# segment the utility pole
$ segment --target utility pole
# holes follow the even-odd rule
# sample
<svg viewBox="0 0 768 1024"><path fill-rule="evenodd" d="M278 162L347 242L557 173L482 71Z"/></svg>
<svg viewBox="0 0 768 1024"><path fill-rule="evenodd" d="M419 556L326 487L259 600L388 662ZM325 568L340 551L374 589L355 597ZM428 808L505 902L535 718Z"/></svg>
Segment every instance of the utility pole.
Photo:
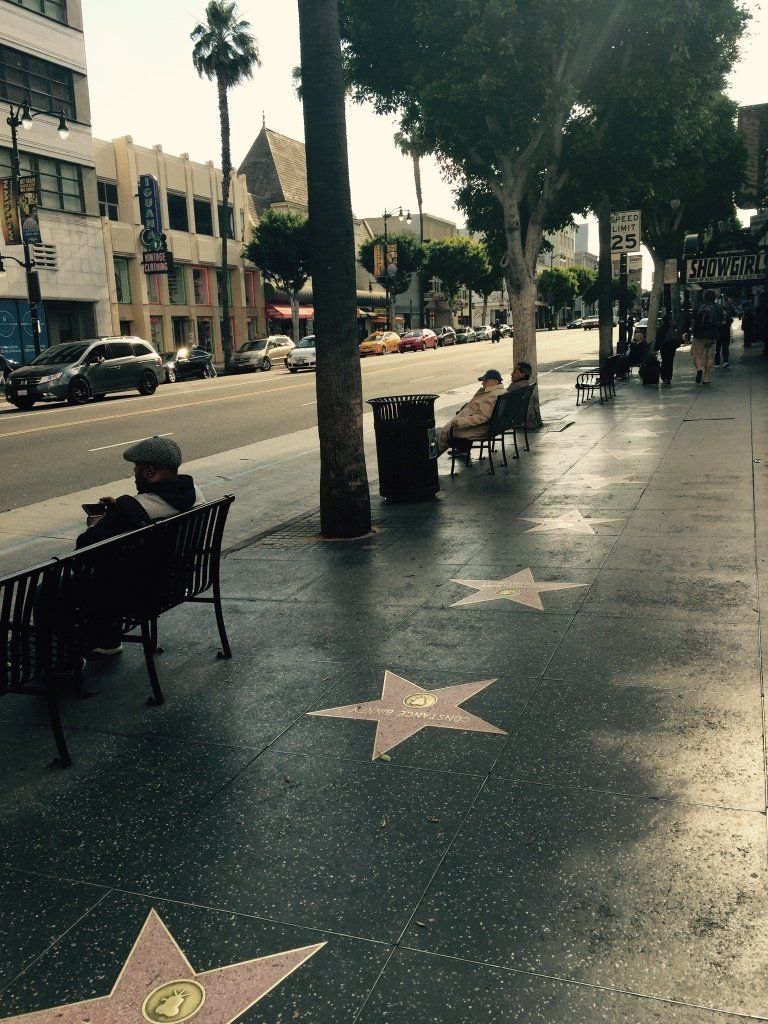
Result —
<svg viewBox="0 0 768 1024"><path fill-rule="evenodd" d="M624 353L627 349L627 310L628 288L628 258L626 253L620 254L619 267L619 332L618 351Z"/></svg>

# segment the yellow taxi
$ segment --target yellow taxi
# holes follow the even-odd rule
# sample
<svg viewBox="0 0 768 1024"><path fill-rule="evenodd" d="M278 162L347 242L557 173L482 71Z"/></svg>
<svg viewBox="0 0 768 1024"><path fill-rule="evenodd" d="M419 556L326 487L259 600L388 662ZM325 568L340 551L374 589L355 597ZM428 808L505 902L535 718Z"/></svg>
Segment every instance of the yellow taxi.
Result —
<svg viewBox="0 0 768 1024"><path fill-rule="evenodd" d="M360 344L359 351L361 357L368 355L384 355L399 352L400 348L400 339L397 333L390 331L376 331L367 338Z"/></svg>

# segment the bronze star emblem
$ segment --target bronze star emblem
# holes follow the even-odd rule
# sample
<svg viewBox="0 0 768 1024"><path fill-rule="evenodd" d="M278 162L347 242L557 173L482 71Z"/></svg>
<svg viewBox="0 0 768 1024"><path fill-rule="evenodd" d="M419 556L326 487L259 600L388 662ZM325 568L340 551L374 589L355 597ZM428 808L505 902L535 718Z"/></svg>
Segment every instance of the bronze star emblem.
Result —
<svg viewBox="0 0 768 1024"><path fill-rule="evenodd" d="M250 1008L318 952L326 942L220 968L198 974L193 969L154 909L150 913L110 994L81 1002L4 1019L3 1024L127 1024L178 1024L194 1020L196 1024L232 1024Z"/></svg>
<svg viewBox="0 0 768 1024"><path fill-rule="evenodd" d="M539 524L531 529L524 532L529 533L538 533L551 532L560 530L582 534L594 534L595 532L590 524L599 524L620 521L615 518L607 518L593 517L587 520L578 509L574 509L555 517L541 518L520 516L522 520Z"/></svg>
<svg viewBox="0 0 768 1024"><path fill-rule="evenodd" d="M385 674L381 698L370 702L309 712L310 716L339 718L377 722L372 761L426 728L448 729L507 735L504 731L484 721L462 708L461 704L497 681L493 679L430 690L427 690L388 670Z"/></svg>
<svg viewBox="0 0 768 1024"><path fill-rule="evenodd" d="M476 590L477 592L455 603L451 607L467 606L501 600L508 600L538 610L545 610L540 595L545 593L578 588L587 586L587 584L544 582L536 582L529 567L500 581L462 580L456 579L451 581Z"/></svg>

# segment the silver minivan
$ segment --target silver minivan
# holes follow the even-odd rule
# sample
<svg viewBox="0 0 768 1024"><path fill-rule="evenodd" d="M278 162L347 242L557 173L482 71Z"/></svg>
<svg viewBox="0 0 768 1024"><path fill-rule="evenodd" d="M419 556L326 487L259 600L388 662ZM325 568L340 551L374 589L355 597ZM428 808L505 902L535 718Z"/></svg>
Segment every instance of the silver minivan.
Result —
<svg viewBox="0 0 768 1024"><path fill-rule="evenodd" d="M285 362L288 356L295 347L294 342L285 335L273 335L267 338L249 341L233 354L231 367L233 372L242 372L269 371L276 362Z"/></svg>
<svg viewBox="0 0 768 1024"><path fill-rule="evenodd" d="M37 402L67 401L71 404L79 405L114 392L137 390L143 395L152 395L165 379L165 369L161 357L148 343L139 338L121 337L63 343L46 349L29 364L11 373L5 382L6 400L21 410L31 409Z"/></svg>

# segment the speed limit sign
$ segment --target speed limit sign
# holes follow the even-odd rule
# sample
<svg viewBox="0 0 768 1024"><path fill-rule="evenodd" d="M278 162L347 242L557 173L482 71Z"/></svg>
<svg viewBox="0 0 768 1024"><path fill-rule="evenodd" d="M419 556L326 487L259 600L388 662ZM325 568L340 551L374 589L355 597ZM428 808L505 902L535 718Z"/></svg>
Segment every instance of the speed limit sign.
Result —
<svg viewBox="0 0 768 1024"><path fill-rule="evenodd" d="M641 234L641 211L626 211L611 213L611 253L625 253L636 252L640 250Z"/></svg>

